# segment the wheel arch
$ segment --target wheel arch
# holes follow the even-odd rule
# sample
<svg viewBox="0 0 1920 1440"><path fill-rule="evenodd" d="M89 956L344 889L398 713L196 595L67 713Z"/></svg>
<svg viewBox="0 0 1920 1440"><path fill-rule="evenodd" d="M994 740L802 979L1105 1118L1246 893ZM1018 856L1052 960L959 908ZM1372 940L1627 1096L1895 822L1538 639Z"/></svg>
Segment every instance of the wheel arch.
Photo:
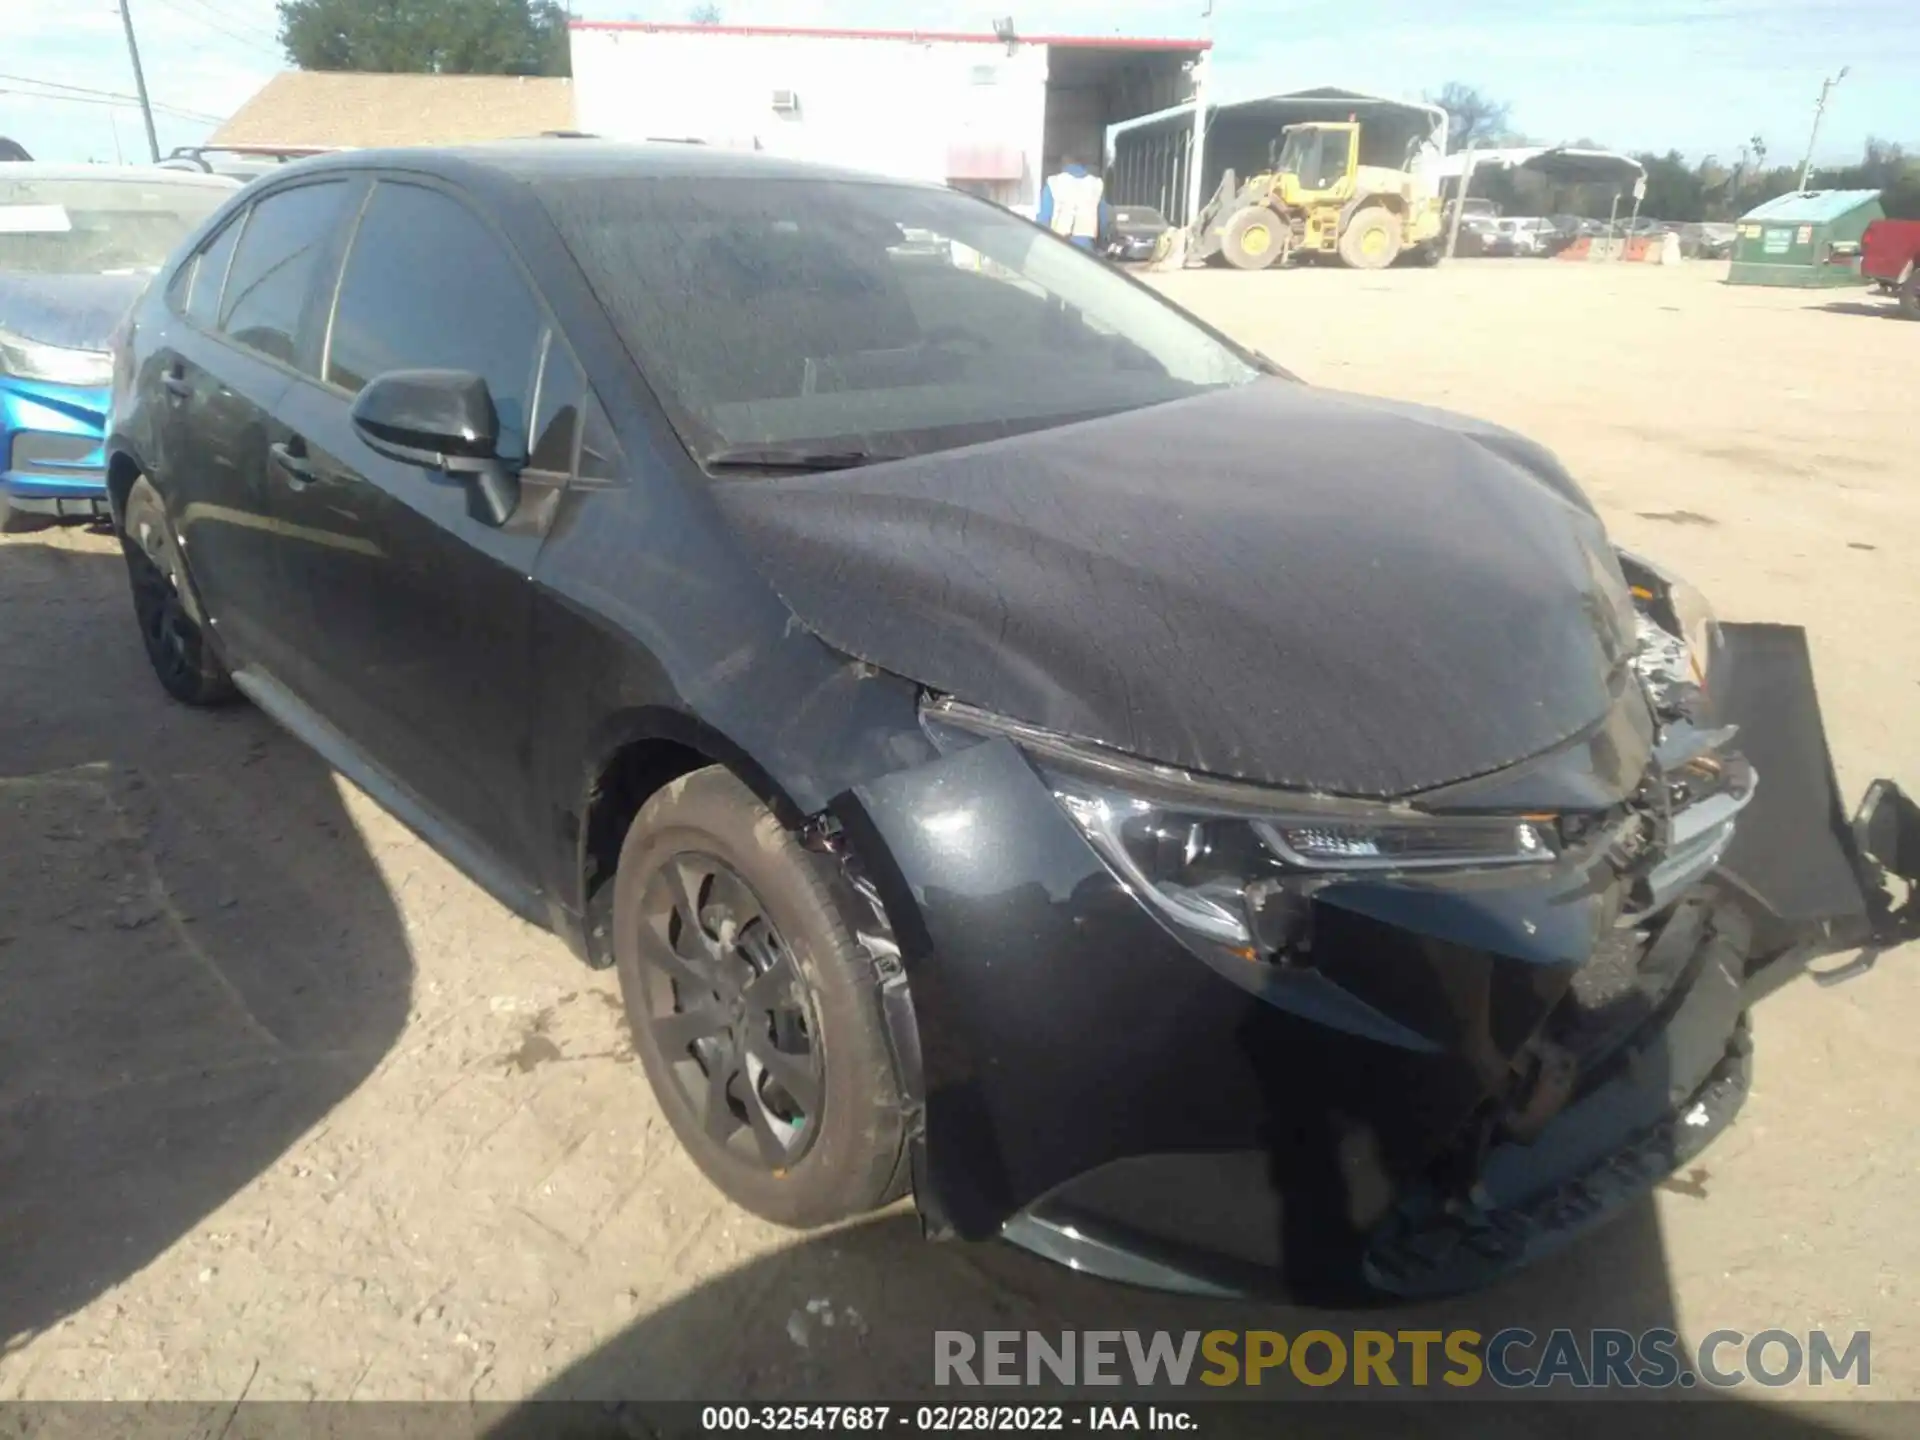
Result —
<svg viewBox="0 0 1920 1440"><path fill-rule="evenodd" d="M1342 235L1355 214L1365 207L1376 206L1387 209L1396 215L1404 224L1409 217L1409 209L1405 197L1393 191L1362 191L1347 201L1342 207L1339 219L1339 230Z"/></svg>
<svg viewBox="0 0 1920 1440"><path fill-rule="evenodd" d="M616 714L599 727L585 767L576 814L579 818L573 868L575 895L584 924L587 959L597 967L611 962L610 933L606 930L613 877L627 832L644 804L672 782L698 770L720 764L742 782L790 829L799 830L807 819L792 798L746 750L717 729L686 713L660 707L646 707Z"/></svg>
<svg viewBox="0 0 1920 1440"><path fill-rule="evenodd" d="M123 446L113 446L109 451L106 467L106 479L110 508L115 528L119 529L124 521L126 501L134 484L146 471L137 456Z"/></svg>

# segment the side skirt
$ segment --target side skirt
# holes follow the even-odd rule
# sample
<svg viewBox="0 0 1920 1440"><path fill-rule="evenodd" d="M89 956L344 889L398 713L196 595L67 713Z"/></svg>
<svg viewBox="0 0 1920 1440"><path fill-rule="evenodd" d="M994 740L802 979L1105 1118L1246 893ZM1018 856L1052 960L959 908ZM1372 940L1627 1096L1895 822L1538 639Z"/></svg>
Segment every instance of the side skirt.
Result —
<svg viewBox="0 0 1920 1440"><path fill-rule="evenodd" d="M439 817L412 792L366 757L354 744L281 683L256 666L233 671L234 684L249 700L373 799L421 839L517 916L543 928L551 928L554 916L541 892L515 878L511 869L489 849Z"/></svg>

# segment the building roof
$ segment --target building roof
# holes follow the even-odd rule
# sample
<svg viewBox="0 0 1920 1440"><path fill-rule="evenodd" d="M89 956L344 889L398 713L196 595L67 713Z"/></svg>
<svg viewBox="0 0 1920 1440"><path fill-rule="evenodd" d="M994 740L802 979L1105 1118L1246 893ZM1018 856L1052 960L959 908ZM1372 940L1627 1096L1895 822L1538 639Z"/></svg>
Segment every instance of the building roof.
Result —
<svg viewBox="0 0 1920 1440"><path fill-rule="evenodd" d="M1470 153L1474 168L1524 168L1538 171L1556 182L1574 184L1591 182L1629 184L1645 174L1643 164L1629 155L1604 149L1561 146L1494 147ZM1442 158L1433 171L1439 177L1456 177L1464 173L1470 152L1459 151Z"/></svg>
<svg viewBox="0 0 1920 1440"><path fill-rule="evenodd" d="M1375 113L1386 111L1410 115L1425 114L1444 124L1447 115L1443 108L1426 101L1409 101L1341 87L1323 86L1291 92L1281 92L1234 101L1218 101L1209 104L1209 126L1231 119L1288 119L1300 112L1353 110ZM1181 129L1191 124L1193 101L1187 101L1162 110L1116 123L1109 129L1114 135L1140 129Z"/></svg>
<svg viewBox="0 0 1920 1440"><path fill-rule="evenodd" d="M290 71L277 75L216 130L207 143L214 146L361 147L446 143L529 135L574 127L572 82L566 78L538 77Z"/></svg>
<svg viewBox="0 0 1920 1440"><path fill-rule="evenodd" d="M1792 192L1770 199L1743 215L1741 219L1814 224L1831 222L1863 205L1879 201L1882 193L1877 190L1827 190L1819 191Z"/></svg>
<svg viewBox="0 0 1920 1440"><path fill-rule="evenodd" d="M1016 34L1011 39L994 33L915 30L792 27L626 21L574 20L570 21L570 29L718 35L948 43L1048 45L1054 47L1198 52L1212 49L1212 40L1200 38L1148 38L1117 35L1092 35Z"/></svg>

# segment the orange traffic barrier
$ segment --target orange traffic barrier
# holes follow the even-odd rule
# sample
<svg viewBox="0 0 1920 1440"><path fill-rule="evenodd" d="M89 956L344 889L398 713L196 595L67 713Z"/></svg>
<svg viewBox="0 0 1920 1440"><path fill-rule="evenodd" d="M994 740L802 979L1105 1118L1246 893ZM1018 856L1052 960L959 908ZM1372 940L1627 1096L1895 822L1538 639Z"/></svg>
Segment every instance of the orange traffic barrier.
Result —
<svg viewBox="0 0 1920 1440"><path fill-rule="evenodd" d="M1582 235L1558 253L1557 259L1583 261L1589 258L1592 245L1591 237Z"/></svg>

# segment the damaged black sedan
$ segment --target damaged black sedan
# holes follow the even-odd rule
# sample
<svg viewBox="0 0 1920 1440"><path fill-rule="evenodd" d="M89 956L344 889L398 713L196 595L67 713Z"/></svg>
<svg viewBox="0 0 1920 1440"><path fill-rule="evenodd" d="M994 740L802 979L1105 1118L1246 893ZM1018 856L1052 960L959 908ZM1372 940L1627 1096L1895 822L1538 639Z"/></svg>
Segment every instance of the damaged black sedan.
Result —
<svg viewBox="0 0 1920 1440"><path fill-rule="evenodd" d="M1011 1239L1084 1268L1146 1283L1336 1299L1468 1288L1565 1242L1650 1187L1729 1124L1748 1085L1748 1005L1811 957L1910 929L1920 816L1884 781L1851 820L1841 812L1800 630L1720 624L1686 584L1614 548L1577 485L1545 450L1507 431L1445 413L1308 388L1107 266L993 205L945 191L699 148L541 141L443 151L363 152L293 165L237 195L169 266L123 327L115 356L109 480L143 639L166 690L192 705L251 698L516 910L619 973L638 1055L666 1116L707 1176L742 1206L796 1227L838 1221L910 1192L933 1235Z"/></svg>

